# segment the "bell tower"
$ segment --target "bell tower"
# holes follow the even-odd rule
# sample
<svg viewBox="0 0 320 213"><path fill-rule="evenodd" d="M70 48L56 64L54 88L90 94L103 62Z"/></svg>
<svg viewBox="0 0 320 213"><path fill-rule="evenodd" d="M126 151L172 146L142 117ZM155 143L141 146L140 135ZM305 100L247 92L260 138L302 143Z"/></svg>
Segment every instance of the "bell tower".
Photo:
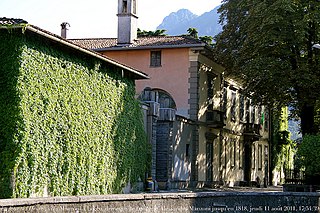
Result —
<svg viewBox="0 0 320 213"><path fill-rule="evenodd" d="M137 6L136 4L137 0L118 0L118 15L117 13L118 19L118 45L122 46L126 46L132 44L137 37L137 21L138 17L136 13L137 13Z"/></svg>

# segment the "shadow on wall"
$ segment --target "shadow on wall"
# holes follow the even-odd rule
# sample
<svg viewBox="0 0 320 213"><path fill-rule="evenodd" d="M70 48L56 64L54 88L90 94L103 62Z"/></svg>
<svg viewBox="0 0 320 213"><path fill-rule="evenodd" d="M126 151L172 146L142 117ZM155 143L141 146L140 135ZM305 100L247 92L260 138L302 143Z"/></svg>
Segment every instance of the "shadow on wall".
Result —
<svg viewBox="0 0 320 213"><path fill-rule="evenodd" d="M118 107L119 112L113 124L112 128L114 152L115 152L115 160L114 164L116 167L116 174L114 178L115 186L119 186L121 187L115 190L119 192L127 183L135 184L139 179L144 180L145 173L149 170L151 163L151 147L147 140L144 127L141 108L138 102L133 100L134 94L134 85L129 85L123 92L120 103Z"/></svg>
<svg viewBox="0 0 320 213"><path fill-rule="evenodd" d="M173 163L173 181L180 181L191 182L191 166L193 155L192 157L193 142L192 144L194 130L194 126L191 121L179 116L178 115L175 122L174 131L173 135L175 135L173 147L174 154Z"/></svg>
<svg viewBox="0 0 320 213"><path fill-rule="evenodd" d="M0 166L0 198L12 197L11 184L13 180L11 180L12 170L13 164L9 164L9 162L14 162L20 153L15 151L16 142L21 140L21 136L17 135L16 130L23 127L23 119L20 114L19 104L20 100L17 86L20 66L17 60L22 55L22 46L24 45L13 36L11 37L1 31L0 32L0 40L7 42L2 42L0 46L0 112Z"/></svg>

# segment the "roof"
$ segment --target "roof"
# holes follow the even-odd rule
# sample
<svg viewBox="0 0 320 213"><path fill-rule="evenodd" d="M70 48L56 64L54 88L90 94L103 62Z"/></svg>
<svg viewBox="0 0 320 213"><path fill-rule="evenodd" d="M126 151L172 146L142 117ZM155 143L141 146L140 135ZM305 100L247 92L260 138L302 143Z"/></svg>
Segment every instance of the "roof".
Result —
<svg viewBox="0 0 320 213"><path fill-rule="evenodd" d="M108 63L123 69L124 72L129 72L131 77L132 75L134 79L148 79L148 75L134 68L128 66L115 60L110 58L90 49L72 42L59 36L47 31L35 26L28 24L28 22L22 19L7 18L3 17L2 19L0 16L0 29L9 27L20 28L25 27L25 29L35 33L46 38L59 43L75 50L91 56Z"/></svg>
<svg viewBox="0 0 320 213"><path fill-rule="evenodd" d="M192 38L188 36L156 36L152 37L138 37L133 44L125 46L117 45L117 38L100 38L78 39L70 39L71 42L80 46L97 51L112 50L117 50L140 49L163 48L183 48L198 47L202 47L206 46L205 43L197 39Z"/></svg>

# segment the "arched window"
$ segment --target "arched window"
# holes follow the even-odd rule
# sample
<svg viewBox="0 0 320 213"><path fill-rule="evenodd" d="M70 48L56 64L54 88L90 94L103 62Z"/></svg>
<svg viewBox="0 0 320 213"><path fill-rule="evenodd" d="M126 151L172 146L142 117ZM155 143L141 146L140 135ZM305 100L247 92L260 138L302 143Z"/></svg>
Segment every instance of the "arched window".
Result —
<svg viewBox="0 0 320 213"><path fill-rule="evenodd" d="M127 0L123 0L122 7L122 11L123 13L127 13L128 11L128 7Z"/></svg>
<svg viewBox="0 0 320 213"><path fill-rule="evenodd" d="M154 101L159 103L160 104L160 108L167 108L176 109L176 104L174 100L171 95L167 92L163 90L159 89L157 89L145 88L139 98L143 101Z"/></svg>

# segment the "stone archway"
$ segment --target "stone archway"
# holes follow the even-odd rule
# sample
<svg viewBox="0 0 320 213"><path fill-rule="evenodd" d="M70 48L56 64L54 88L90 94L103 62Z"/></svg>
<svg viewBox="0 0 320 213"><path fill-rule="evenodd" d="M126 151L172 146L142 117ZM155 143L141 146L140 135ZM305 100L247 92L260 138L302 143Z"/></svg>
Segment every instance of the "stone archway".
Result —
<svg viewBox="0 0 320 213"><path fill-rule="evenodd" d="M148 104L152 113L149 113L148 126L149 126L148 130L149 138L151 139L152 149L152 177L159 182L159 187L163 189L168 187L167 183L171 181L173 167L173 142L174 138L173 133L173 128L175 120L176 104L174 100L171 95L167 92L161 89L157 89L145 88L143 92L140 94L139 99L144 102Z"/></svg>

